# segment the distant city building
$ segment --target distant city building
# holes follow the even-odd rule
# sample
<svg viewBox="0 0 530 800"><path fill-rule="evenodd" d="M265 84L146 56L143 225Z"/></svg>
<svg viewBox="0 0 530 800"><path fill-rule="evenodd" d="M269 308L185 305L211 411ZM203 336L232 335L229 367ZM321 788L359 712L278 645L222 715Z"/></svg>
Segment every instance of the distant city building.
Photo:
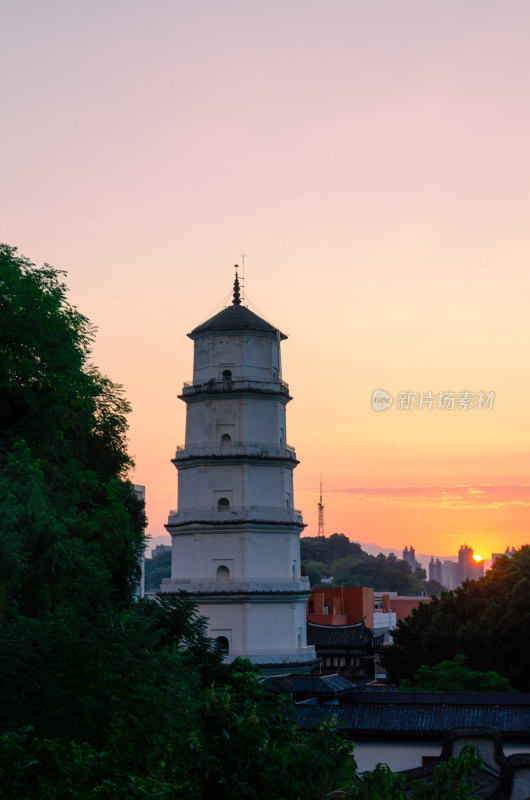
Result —
<svg viewBox="0 0 530 800"><path fill-rule="evenodd" d="M467 580L476 580L484 575L484 564L483 560L478 561L473 558L474 552L472 548L465 544L460 547L458 555L458 571L459 585L463 584Z"/></svg>
<svg viewBox="0 0 530 800"><path fill-rule="evenodd" d="M492 553L491 558L492 562L492 566L498 558L504 555L511 557L517 552L515 547L511 547L510 549L509 545L504 552L505 553Z"/></svg>
<svg viewBox="0 0 530 800"><path fill-rule="evenodd" d="M436 581L447 589L454 589L459 585L458 572L458 563L450 560L445 560L442 562L438 557L436 561L432 555L429 564L428 575L430 580Z"/></svg>
<svg viewBox="0 0 530 800"><path fill-rule="evenodd" d="M459 567L458 562L455 562L449 559L447 559L442 562L441 573L442 578L441 585L450 590L456 589L460 582L459 579Z"/></svg>
<svg viewBox="0 0 530 800"><path fill-rule="evenodd" d="M409 549L406 545L403 551L403 560L410 565L412 571L415 572L416 568L421 568L421 564L416 560L415 553L415 548L411 545Z"/></svg>
<svg viewBox="0 0 530 800"><path fill-rule="evenodd" d="M428 573L428 577L429 581L436 581L442 585L444 585L442 581L442 563L438 557L435 561L433 556L431 554L431 560L429 563Z"/></svg>
<svg viewBox="0 0 530 800"><path fill-rule="evenodd" d="M476 580L484 575L484 562L482 559L477 561L474 557L474 550L465 544L460 547L458 555L458 561L454 561L447 559L442 562L439 558L435 560L433 555L429 564L429 580L435 580L441 584L446 589L453 590L459 587L466 580ZM493 554L491 559L495 559L495 554Z"/></svg>

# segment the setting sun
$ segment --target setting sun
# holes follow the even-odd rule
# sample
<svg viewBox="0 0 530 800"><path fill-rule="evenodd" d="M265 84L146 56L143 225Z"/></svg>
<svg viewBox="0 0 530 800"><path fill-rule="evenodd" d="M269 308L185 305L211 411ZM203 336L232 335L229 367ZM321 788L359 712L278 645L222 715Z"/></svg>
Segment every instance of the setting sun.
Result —
<svg viewBox="0 0 530 800"><path fill-rule="evenodd" d="M478 562L482 561L483 559L481 555L473 555L473 559Z"/></svg>

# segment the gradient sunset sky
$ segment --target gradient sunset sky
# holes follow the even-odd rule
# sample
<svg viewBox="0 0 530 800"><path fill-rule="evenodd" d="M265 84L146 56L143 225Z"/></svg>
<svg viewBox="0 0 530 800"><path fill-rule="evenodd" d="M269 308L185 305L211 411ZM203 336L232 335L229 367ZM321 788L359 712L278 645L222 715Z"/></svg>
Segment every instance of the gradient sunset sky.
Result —
<svg viewBox="0 0 530 800"><path fill-rule="evenodd" d="M133 480L146 486L150 535L163 535L168 509L176 507L177 472L169 461L184 438L185 406L177 398L183 382L191 379L193 346L185 334L230 301L234 265L245 252L245 289L250 307L285 332L283 371L294 398L288 409L288 438L302 461L295 474L295 505L303 510L307 535L316 535L319 472L323 472L327 530L400 551L406 544L425 554L453 555L464 542L483 556L529 542L530 386L529 357L530 226L530 3L482 0L281 0L193 0L18 0L1 5L0 238L37 263L47 262L66 271L71 301L99 327L93 361L124 388L132 405L130 447L137 464ZM493 410L398 410L396 400L401 391L419 392L496 392ZM384 389L395 398L392 408L376 414L370 401L374 389Z"/></svg>

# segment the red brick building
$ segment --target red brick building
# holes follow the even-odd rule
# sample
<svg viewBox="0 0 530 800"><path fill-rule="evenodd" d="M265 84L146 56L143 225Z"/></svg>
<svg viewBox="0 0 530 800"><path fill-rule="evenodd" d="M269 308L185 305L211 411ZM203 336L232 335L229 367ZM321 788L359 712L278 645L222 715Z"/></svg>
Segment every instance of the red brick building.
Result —
<svg viewBox="0 0 530 800"><path fill-rule="evenodd" d="M374 628L374 592L372 588L358 587L320 587L312 589L312 594L307 602L307 618L309 622L328 625L348 625L357 623L363 620L367 628Z"/></svg>
<svg viewBox="0 0 530 800"><path fill-rule="evenodd" d="M359 587L314 587L307 603L307 620L318 624L333 625L351 625L364 620L366 627L371 628L378 627L374 622L374 611L378 615L395 613L396 617L396 622L410 615L413 609L417 607L422 603L431 603L431 597L423 596L400 596L395 592L374 592L373 588Z"/></svg>
<svg viewBox="0 0 530 800"><path fill-rule="evenodd" d="M396 622L405 618L410 615L413 609L418 607L422 603L430 603L433 598L426 596L400 596L395 592L375 592L374 595L376 610L385 613L395 613L396 617Z"/></svg>

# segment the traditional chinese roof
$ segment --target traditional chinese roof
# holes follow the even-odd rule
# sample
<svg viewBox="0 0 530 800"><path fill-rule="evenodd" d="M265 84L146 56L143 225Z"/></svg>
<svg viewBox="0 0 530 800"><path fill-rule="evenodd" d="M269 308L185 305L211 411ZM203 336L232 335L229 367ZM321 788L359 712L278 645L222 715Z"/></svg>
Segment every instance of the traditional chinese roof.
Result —
<svg viewBox="0 0 530 800"><path fill-rule="evenodd" d="M318 676L320 675L310 675L288 674L268 678L263 684L268 689L273 692L280 693L286 693L298 695L309 695L313 697L331 696L348 691L351 691L356 688L356 684L338 675Z"/></svg>
<svg viewBox="0 0 530 800"><path fill-rule="evenodd" d="M348 625L327 625L311 622L307 622L307 641L308 645L313 645L318 648L329 648L354 649L365 648L372 645L373 640L373 636L370 630L366 626L363 620L357 623Z"/></svg>
<svg viewBox="0 0 530 800"><path fill-rule="evenodd" d="M399 704L373 704L328 706L303 704L296 706L297 722L301 728L311 728L330 716L336 718L342 730L353 735L368 734L439 735L451 728L465 728L488 727L494 729L503 735L527 735L530 728L530 706L499 705L451 705L433 704L424 706Z"/></svg>
<svg viewBox="0 0 530 800"><path fill-rule="evenodd" d="M234 284L234 292L232 305L228 306L212 317L192 330L188 335L192 339L198 335L204 333L250 331L262 331L277 334L282 341L288 337L265 320L253 312L247 307L241 304L237 273Z"/></svg>
<svg viewBox="0 0 530 800"><path fill-rule="evenodd" d="M375 683L372 681L356 681L354 692L360 692L374 694L384 693L385 694L398 692L397 686L390 684Z"/></svg>

